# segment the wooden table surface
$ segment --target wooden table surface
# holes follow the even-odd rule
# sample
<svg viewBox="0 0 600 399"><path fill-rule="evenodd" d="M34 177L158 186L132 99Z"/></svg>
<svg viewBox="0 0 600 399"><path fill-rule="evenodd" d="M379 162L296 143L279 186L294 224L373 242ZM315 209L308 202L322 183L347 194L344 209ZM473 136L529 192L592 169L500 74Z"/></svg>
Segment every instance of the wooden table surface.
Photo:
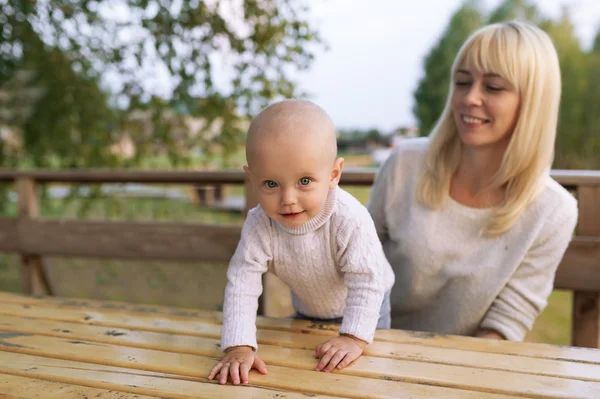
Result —
<svg viewBox="0 0 600 399"><path fill-rule="evenodd" d="M336 333L336 326L284 319L257 318L259 350L270 372L265 377L253 370L249 386L220 385L205 378L221 354L219 346L221 313L208 311L100 301L59 298L35 298L0 292L0 398L34 399L109 398L211 398L483 398L529 397L534 398L600 398L600 350L525 343L506 342L392 330L377 330L375 342L367 347L365 354L345 370L326 373L315 371L314 347Z"/></svg>

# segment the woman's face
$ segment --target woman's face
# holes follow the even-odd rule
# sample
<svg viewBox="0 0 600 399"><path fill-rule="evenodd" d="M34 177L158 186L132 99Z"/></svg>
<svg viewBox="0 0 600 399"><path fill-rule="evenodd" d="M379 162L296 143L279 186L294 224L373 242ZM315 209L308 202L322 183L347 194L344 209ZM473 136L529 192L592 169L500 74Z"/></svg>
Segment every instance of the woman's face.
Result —
<svg viewBox="0 0 600 399"><path fill-rule="evenodd" d="M508 144L518 118L520 100L520 96L515 87L510 83L492 71L482 73L467 62L459 67L453 79L454 89L452 97L452 107L454 118L461 140L465 145L475 148L492 147L503 151Z"/></svg>

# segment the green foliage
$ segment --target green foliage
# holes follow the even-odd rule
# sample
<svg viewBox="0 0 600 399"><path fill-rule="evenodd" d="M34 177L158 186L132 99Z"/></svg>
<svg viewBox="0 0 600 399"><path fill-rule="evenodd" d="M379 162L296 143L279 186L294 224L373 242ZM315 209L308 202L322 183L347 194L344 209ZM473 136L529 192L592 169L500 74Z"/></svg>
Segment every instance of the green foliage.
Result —
<svg viewBox="0 0 600 399"><path fill-rule="evenodd" d="M587 161L591 159L587 149L587 143L592 138L584 121L587 113L586 96L587 86L591 76L588 76L588 55L581 49L580 44L574 33L574 27L569 17L568 11L565 9L560 19L556 21L545 21L540 25L552 38L558 52L561 69L562 88L560 112L556 148L557 146L556 163L565 168L585 168Z"/></svg>
<svg viewBox="0 0 600 399"><path fill-rule="evenodd" d="M445 104L450 77L451 65L461 45L470 33L482 25L482 21L492 23L515 19L527 20L538 25L550 35L557 49L562 75L562 96L557 139L555 168L600 168L600 159L597 155L600 151L600 81L597 74L600 69L600 31L596 38L593 49L589 51L584 51L574 33L574 28L566 7L558 20L552 20L545 18L530 0L505 0L487 16L480 12L476 2L467 1L453 16L438 43L432 48L425 61L425 75L420 82L415 94L415 105L414 112L419 122L421 135L427 135L439 117Z"/></svg>
<svg viewBox="0 0 600 399"><path fill-rule="evenodd" d="M527 20L536 23L541 23L541 16L536 6L531 4L529 0L506 0L494 10L492 12L488 18L488 23L495 23L514 19Z"/></svg>
<svg viewBox="0 0 600 399"><path fill-rule="evenodd" d="M308 67L313 59L314 43L320 44L320 37L307 20L307 8L303 2L288 0L243 0L238 7L218 0L212 3L201 1L133 0L117 2L109 0L78 0L44 1L0 0L0 111L0 125L9 126L21 140L22 150L19 154L2 148L1 166L23 165L19 158L25 156L25 164L32 167L89 167L139 165L145 156L156 153L166 154L175 166L188 162L193 151L233 153L242 141L248 118L264 105L278 97L290 97L298 94L293 74ZM135 144L137 152L133 158L126 160L116 158L108 149L125 134ZM148 82L162 70L168 93L157 92ZM185 123L187 116L203 121L194 133ZM23 99L23 93L31 89L38 94L37 98ZM35 78L29 80L17 79L24 70Z"/></svg>
<svg viewBox="0 0 600 399"><path fill-rule="evenodd" d="M586 132L587 141L583 145L586 152L585 157L586 164L583 166L593 169L600 169L600 140L600 44L600 28L595 38L594 44L591 50L587 55L588 64L586 74L586 84L583 90L583 105L585 109L583 116L582 129Z"/></svg>
<svg viewBox="0 0 600 399"><path fill-rule="evenodd" d="M448 93L450 82L450 71L455 57L463 43L471 33L482 25L482 15L477 1L467 1L451 18L449 23L439 41L425 58L424 67L424 75L421 79L414 94L415 104L413 111L419 122L420 135L428 135L439 117L444 107Z"/></svg>
<svg viewBox="0 0 600 399"><path fill-rule="evenodd" d="M32 12L31 2L7 3L1 8L0 19L3 23L0 50L3 68L0 69L0 83L4 94L0 105L4 111L0 124L8 126L14 135L15 142L11 146L3 139L0 160L3 167L51 167L110 166L115 161L106 150L111 141L109 124L113 119L113 113L107 105L107 96L99 88L96 77L75 72L74 65L82 65L82 61L69 59L70 54L55 46L46 45L28 18L28 13Z"/></svg>

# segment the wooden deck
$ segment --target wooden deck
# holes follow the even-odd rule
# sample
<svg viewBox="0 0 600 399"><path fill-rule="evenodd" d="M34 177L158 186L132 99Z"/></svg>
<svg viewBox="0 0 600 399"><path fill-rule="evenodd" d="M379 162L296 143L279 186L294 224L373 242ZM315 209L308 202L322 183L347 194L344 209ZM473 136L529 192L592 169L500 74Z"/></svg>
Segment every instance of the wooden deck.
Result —
<svg viewBox="0 0 600 399"><path fill-rule="evenodd" d="M492 341L471 338L389 330L378 330L375 342L367 347L366 353L347 369L329 374L315 371L314 347L335 333L336 325L318 325L308 322L258 317L259 350L270 374L264 376L252 371L249 386L220 385L205 378L221 354L219 343L221 314L216 312L110 302L46 297L36 298L0 292L0 398L54 398L58 399L83 398L309 398L498 398L513 397L546 398L600 398L600 350L539 344Z"/></svg>

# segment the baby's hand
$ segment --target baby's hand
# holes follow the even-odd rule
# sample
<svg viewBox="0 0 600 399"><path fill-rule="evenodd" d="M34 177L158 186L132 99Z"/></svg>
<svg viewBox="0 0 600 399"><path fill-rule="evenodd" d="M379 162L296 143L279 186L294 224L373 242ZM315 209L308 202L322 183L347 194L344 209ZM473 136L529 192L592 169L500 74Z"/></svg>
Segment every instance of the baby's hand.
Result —
<svg viewBox="0 0 600 399"><path fill-rule="evenodd" d="M243 384L247 384L249 371L255 367L261 374L267 374L266 364L255 354L253 348L245 346L229 348L221 361L214 366L207 378L211 380L220 374L219 384L226 384L229 374L231 377L231 381L236 385L240 384L240 379Z"/></svg>
<svg viewBox="0 0 600 399"><path fill-rule="evenodd" d="M316 368L317 371L331 372L334 368L343 369L353 361L359 357L368 343L366 342L354 337L343 335L338 337L332 338L316 347L315 357L321 359Z"/></svg>

